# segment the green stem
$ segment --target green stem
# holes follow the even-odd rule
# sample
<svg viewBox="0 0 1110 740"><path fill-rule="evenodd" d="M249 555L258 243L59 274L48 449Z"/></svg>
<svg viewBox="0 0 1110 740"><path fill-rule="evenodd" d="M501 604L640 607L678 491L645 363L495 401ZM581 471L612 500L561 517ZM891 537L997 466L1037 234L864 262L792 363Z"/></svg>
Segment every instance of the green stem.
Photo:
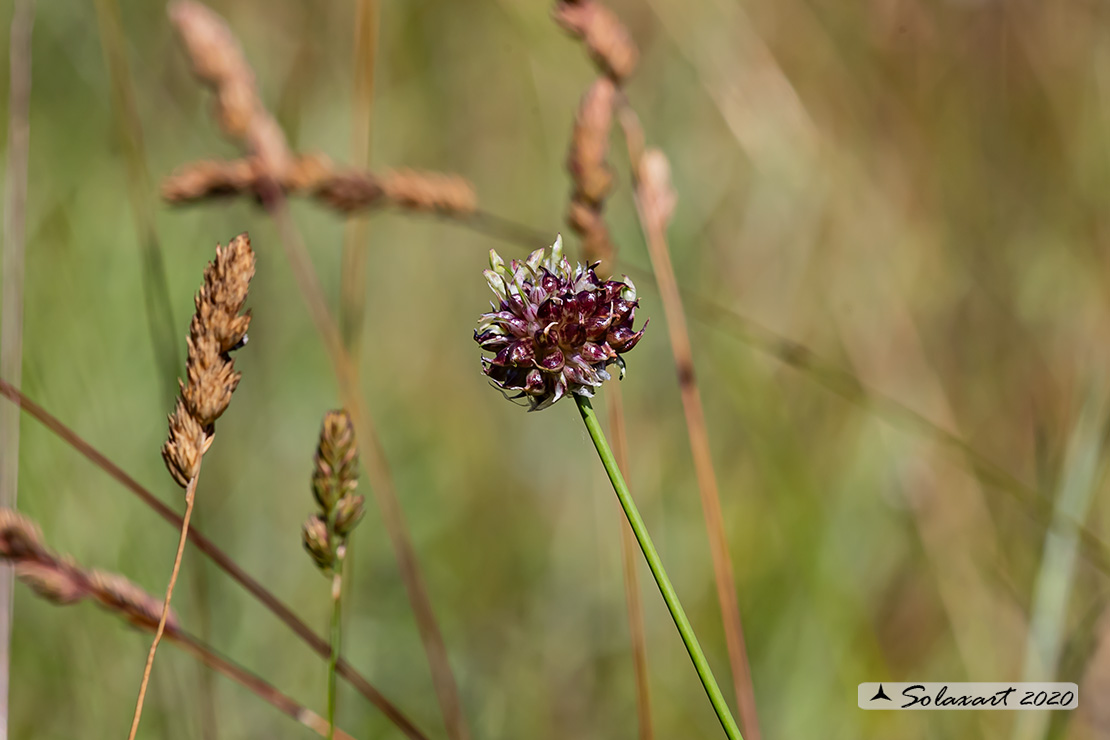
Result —
<svg viewBox="0 0 1110 740"><path fill-rule="evenodd" d="M332 609L330 633L330 654L328 664L327 714L328 730L327 740L334 740L336 699L336 684L337 666L341 643L341 604L342 570L345 552L345 545L340 545L337 552L335 570L332 582L331 596L332 600Z"/></svg>
<svg viewBox="0 0 1110 740"><path fill-rule="evenodd" d="M661 593L710 701L729 740L744 740L730 711L675 591L668 577L606 439L591 403L587 397L574 395L579 410L631 527L641 548Z"/></svg>

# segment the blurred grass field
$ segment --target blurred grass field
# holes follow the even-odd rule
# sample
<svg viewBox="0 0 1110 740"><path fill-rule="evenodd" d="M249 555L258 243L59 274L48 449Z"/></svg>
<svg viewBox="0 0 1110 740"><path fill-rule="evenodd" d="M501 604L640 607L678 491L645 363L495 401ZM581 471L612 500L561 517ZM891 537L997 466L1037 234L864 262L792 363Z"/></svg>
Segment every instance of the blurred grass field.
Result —
<svg viewBox="0 0 1110 740"><path fill-rule="evenodd" d="M1066 475L1084 407L1094 414L1098 455L1105 458L1110 329L1110 18L1102 4L908 0L844 3L822 0L612 0L643 54L628 91L651 143L669 155L679 203L668 241L683 289L795 341L960 438L1033 490L1049 509ZM765 738L1011 738L1013 713L863 713L852 699L860 681L1019 681L1048 521L921 430L894 423L884 402L842 396L739 336L719 315L687 310ZM490 246L516 258L541 245L504 243L445 221L384 211L371 217L362 385L385 447L476 739L636 738L635 696L619 557L617 507L589 440L569 403L532 415L503 401L482 376L471 329L489 300L482 272ZM22 389L177 509L182 499L158 457L174 392L155 361L144 301L142 262L94 3L37 3L34 33ZM451 3L381 2L370 163L454 171L473 181L483 208L553 236L562 230L569 186L563 164L577 100L595 74L580 47L551 22L549 4L511 0ZM248 230L258 254L249 345L235 356L244 378L220 427L199 488L196 525L322 633L328 620L328 585L302 550L298 528L313 507L308 481L321 415L339 402L333 375L267 214L244 199L171 210L150 193L181 353L196 288L215 245ZM663 312L652 284L637 279L650 326L621 385L629 427L630 483L727 696L732 696L709 554ZM60 609L16 586L9 736L40 739L122 735L149 639L89 605ZM297 149L350 159L354 3L212 2L242 41L263 95ZM22 419L18 508L41 523L48 542L86 565L120 572L161 595L177 541L172 530L96 468L27 416ZM372 504L354 539L344 655L435 738L445 737L423 652L379 514ZM149 169L156 180L191 159L236 154L208 117L209 98L192 79L161 4L122 0L123 31ZM187 551L174 605L185 625L310 708L323 709L325 664L195 551ZM1079 712L1052 718L1047 737L1110 737L1103 697L1110 691L1106 581L1085 550L1070 579L1061 661L1049 680L1082 681ZM720 730L645 567L642 572L657 737L720 737ZM144 736L204 738L202 673L189 656L161 648L145 715ZM219 739L312 735L235 684L212 678ZM301 201L292 208L334 309L338 305L343 220ZM644 271L650 264L632 203L622 140L612 146L620 183L605 211L624 265ZM376 709L341 683L339 724L359 738L401 737ZM1110 536L1101 465L1086 525L1105 542ZM0 98L6 127L9 75L1 75Z"/></svg>

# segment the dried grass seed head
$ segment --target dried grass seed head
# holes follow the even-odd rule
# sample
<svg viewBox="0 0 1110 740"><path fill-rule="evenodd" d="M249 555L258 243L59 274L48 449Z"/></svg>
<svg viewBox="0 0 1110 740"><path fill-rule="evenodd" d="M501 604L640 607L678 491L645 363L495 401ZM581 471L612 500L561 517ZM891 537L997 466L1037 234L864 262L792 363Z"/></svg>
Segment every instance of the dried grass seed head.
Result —
<svg viewBox="0 0 1110 740"><path fill-rule="evenodd" d="M208 428L226 409L241 376L235 370L229 353L245 342L251 318L250 313L240 315L255 269L255 258L248 235L240 234L225 247L217 246L216 258L205 268L203 285L195 297L196 312L191 323L188 344L187 380L182 389L182 396L190 412L203 427Z"/></svg>
<svg viewBox="0 0 1110 740"><path fill-rule="evenodd" d="M171 4L169 14L182 41L196 76L214 91L214 115L225 135L241 144L260 162L265 177L279 182L294 161L283 131L263 105L258 93L255 77L236 38L220 15L198 3L184 0Z"/></svg>
<svg viewBox="0 0 1110 740"><path fill-rule="evenodd" d="M674 212L678 197L672 183L670 165L667 156L658 148L648 148L644 153L637 168L637 178L639 191L645 212L655 223L656 228L666 231Z"/></svg>
<svg viewBox="0 0 1110 740"><path fill-rule="evenodd" d="M176 482L183 488L187 487L189 482L198 472L201 459L211 441L198 421L187 409L183 400L179 398L176 403L175 410L169 417L169 432L168 437L162 448L161 454L169 472Z"/></svg>
<svg viewBox="0 0 1110 740"><path fill-rule="evenodd" d="M150 630L156 629L162 614L163 602L121 575L94 570L87 576L94 589L93 595L100 604L110 610L121 612L134 626ZM179 623L176 615L171 609L167 617L166 628L172 631L179 629Z"/></svg>
<svg viewBox="0 0 1110 740"><path fill-rule="evenodd" d="M237 40L223 19L217 13L200 3L187 0L170 3L168 14L183 44L195 75L205 84L215 86L234 80L253 82L253 75Z"/></svg>
<svg viewBox="0 0 1110 740"><path fill-rule="evenodd" d="M15 566L16 576L43 598L60 605L72 604L85 598L92 598L111 610L120 612L132 623L148 629L156 628L162 609L162 602L149 594L122 576L95 571L85 571L69 557L59 555L43 544L41 532L34 522L15 511L5 508L0 510L0 559L7 560ZM166 624L175 630L179 622L171 611Z"/></svg>
<svg viewBox="0 0 1110 740"><path fill-rule="evenodd" d="M37 525L29 519L11 509L3 508L0 512L0 558L15 560L40 560L47 556L48 552L42 542L42 534Z"/></svg>
<svg viewBox="0 0 1110 740"><path fill-rule="evenodd" d="M223 359L222 355L216 353L210 337L202 337L196 340L191 338L188 342L189 360L187 367L188 382L182 384L181 396L191 414L207 429L224 413L239 382L241 375L234 370L232 361Z"/></svg>
<svg viewBox="0 0 1110 740"><path fill-rule="evenodd" d="M215 197L228 196L255 190L256 173L249 159L226 160L201 160L183 165L163 180L161 187L161 195L164 200L173 204L185 203Z"/></svg>
<svg viewBox="0 0 1110 740"><path fill-rule="evenodd" d="M220 341L220 352L227 352L236 347L245 335L249 322L249 315L238 316L248 295L250 282L255 272L255 255L251 248L249 235L244 233L237 236L224 248L217 244L216 257L205 269L204 282L195 299L198 317L204 327Z"/></svg>
<svg viewBox="0 0 1110 740"><path fill-rule="evenodd" d="M60 605L70 605L88 596L87 586L81 580L74 578L72 573L52 563L24 562L16 564L15 571L16 577L31 588L36 594L50 602Z"/></svg>
<svg viewBox="0 0 1110 740"><path fill-rule="evenodd" d="M246 233L236 236L225 248L217 244L216 258L205 267L203 284L194 299L196 311L190 324L185 382L181 382L181 395L169 420L169 435L162 449L162 456L172 477L183 487L196 475L203 455L210 443L214 422L225 412L241 377L235 370L230 352L245 343L251 317L250 312L241 314L255 270L255 257Z"/></svg>
<svg viewBox="0 0 1110 740"><path fill-rule="evenodd" d="M618 83L623 83L634 71L638 61L638 50L627 29L612 10L593 0L563 0L555 4L554 17L557 23L567 31L583 40L591 58L601 69Z"/></svg>
<svg viewBox="0 0 1110 740"><path fill-rule="evenodd" d="M473 214L477 207L477 197L471 183L460 175L436 172L401 169L387 172L381 179L381 187L386 198L391 204L410 210L429 211L460 215Z"/></svg>
<svg viewBox="0 0 1110 740"><path fill-rule="evenodd" d="M575 184L575 197L592 204L600 204L610 192L614 180L612 169L606 162L617 90L615 83L607 77L597 79L583 95L575 120L567 163L567 167Z"/></svg>
<svg viewBox="0 0 1110 740"><path fill-rule="evenodd" d="M244 139L261 104L258 99L254 75L237 40L221 16L202 4L185 0L170 4L169 15L184 46L194 74L206 85L214 89L217 120L226 135L236 139Z"/></svg>

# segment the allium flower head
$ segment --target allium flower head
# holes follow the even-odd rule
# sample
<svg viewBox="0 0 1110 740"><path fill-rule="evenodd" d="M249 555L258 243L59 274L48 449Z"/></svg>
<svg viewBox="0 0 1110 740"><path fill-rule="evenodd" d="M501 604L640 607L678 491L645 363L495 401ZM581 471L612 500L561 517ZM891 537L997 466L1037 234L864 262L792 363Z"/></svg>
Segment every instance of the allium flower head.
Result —
<svg viewBox="0 0 1110 740"><path fill-rule="evenodd" d="M592 397L595 388L611 377L606 367L617 364L622 378L625 364L621 355L636 346L644 331L633 331L634 312L638 304L635 288L630 279L600 281L592 265L572 267L563 254L560 236L549 250L536 250L524 261L512 260L508 265L494 250L490 250L490 269L483 272L498 300L491 303L493 310L481 316L474 338L483 349L494 353L494 358L483 357L483 372L503 391L520 391L514 398L527 398L531 410L546 409L568 393Z"/></svg>

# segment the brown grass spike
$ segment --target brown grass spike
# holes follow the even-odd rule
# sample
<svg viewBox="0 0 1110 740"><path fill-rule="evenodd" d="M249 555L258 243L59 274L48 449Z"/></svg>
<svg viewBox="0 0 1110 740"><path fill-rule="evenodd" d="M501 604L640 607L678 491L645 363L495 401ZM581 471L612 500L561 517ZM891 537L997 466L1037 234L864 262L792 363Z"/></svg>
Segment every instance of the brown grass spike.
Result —
<svg viewBox="0 0 1110 740"><path fill-rule="evenodd" d="M195 298L196 312L191 322L186 370L187 382L181 382L181 394L169 419L169 436L162 449L162 455L172 478L186 489L185 498L186 505L173 567L167 588L162 613L148 654L128 739L133 740L137 733L156 651L162 637L188 534L202 458L214 439L215 422L226 410L240 378L229 353L246 343L251 313L240 315L255 271L255 258L247 234L239 234L225 248L217 245L216 258L204 270L204 283Z"/></svg>

